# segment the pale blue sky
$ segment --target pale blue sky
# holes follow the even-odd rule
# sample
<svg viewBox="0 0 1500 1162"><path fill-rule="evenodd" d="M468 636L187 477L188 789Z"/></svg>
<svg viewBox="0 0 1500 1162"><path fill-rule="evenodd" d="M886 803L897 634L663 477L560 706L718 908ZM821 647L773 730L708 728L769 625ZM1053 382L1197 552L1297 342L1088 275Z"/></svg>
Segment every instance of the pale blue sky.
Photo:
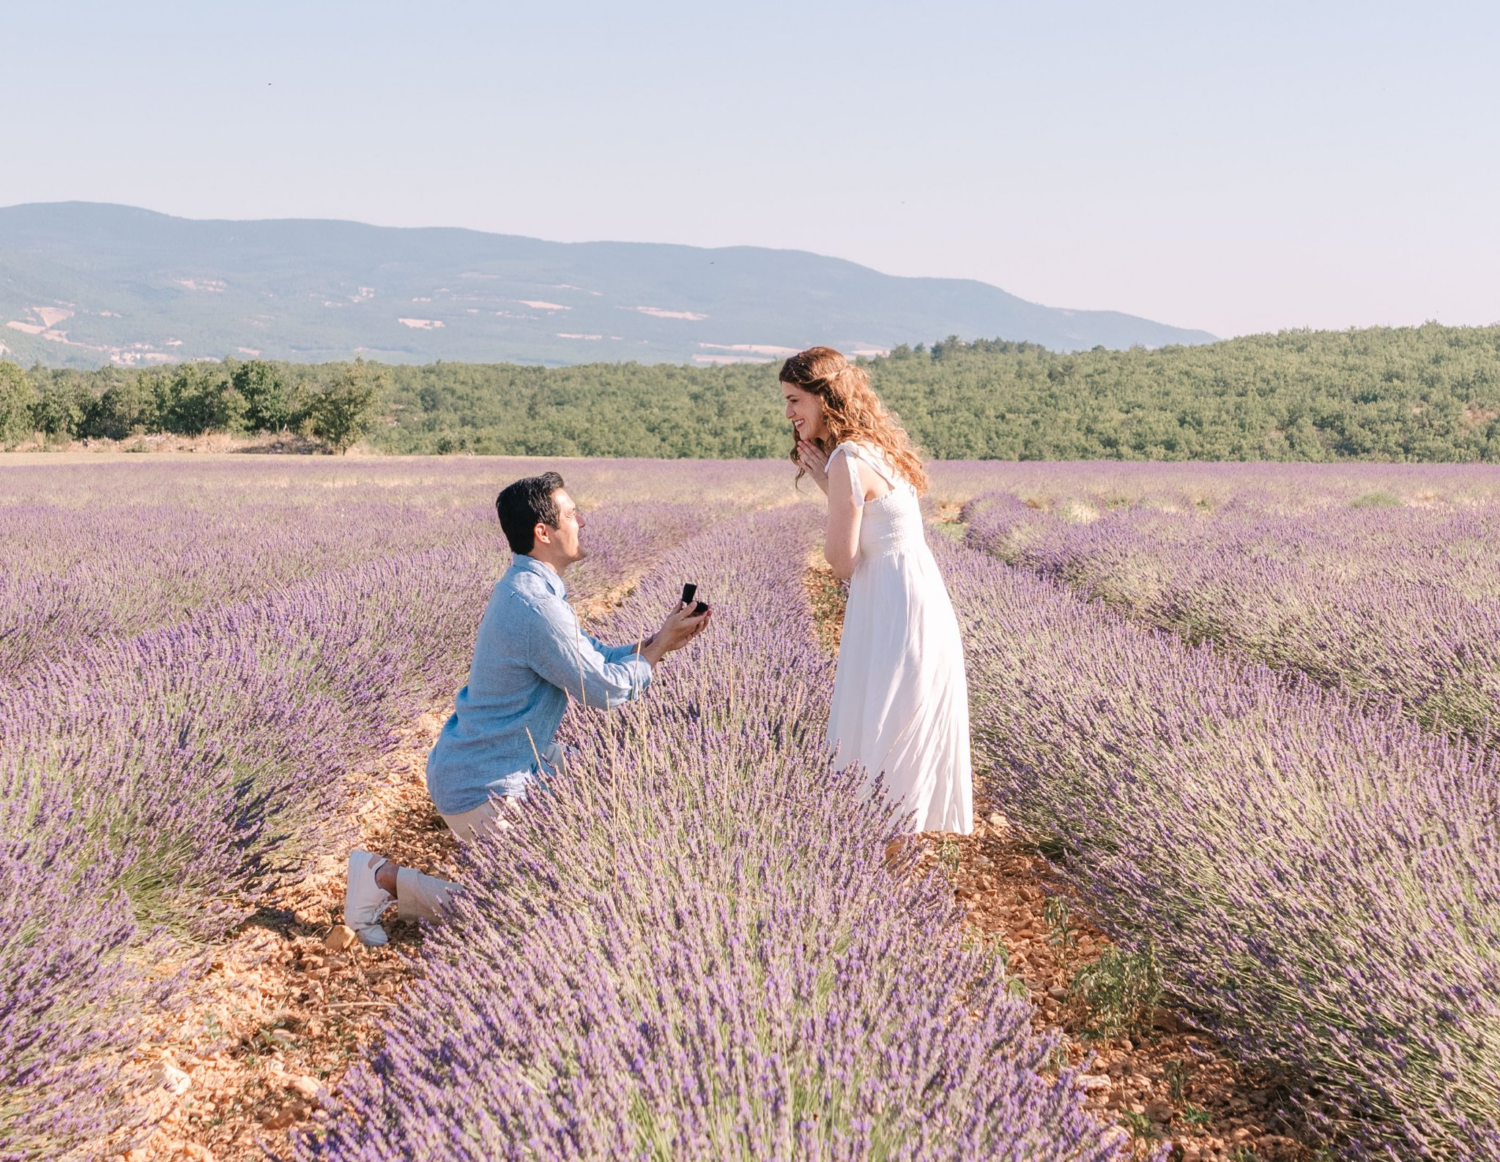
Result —
<svg viewBox="0 0 1500 1162"><path fill-rule="evenodd" d="M1500 6L1486 3L870 3L669 4L617 3L88 3L6 4L0 27L0 204L73 199L127 203L192 217L339 217L390 225L454 225L561 240L610 239L799 248L851 259L894 274L976 277L1046 305L1117 309L1225 335L1286 327L1500 322Z"/></svg>

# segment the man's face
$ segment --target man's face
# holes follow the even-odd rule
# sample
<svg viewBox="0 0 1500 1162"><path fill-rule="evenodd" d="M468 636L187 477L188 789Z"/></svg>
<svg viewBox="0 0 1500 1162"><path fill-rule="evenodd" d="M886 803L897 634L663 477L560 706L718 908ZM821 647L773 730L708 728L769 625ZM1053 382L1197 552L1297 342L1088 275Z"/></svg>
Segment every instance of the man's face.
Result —
<svg viewBox="0 0 1500 1162"><path fill-rule="evenodd" d="M560 489L553 493L558 512L558 524L556 528L546 528L560 562L574 563L587 556L580 543L580 534L586 523L585 517L565 489Z"/></svg>

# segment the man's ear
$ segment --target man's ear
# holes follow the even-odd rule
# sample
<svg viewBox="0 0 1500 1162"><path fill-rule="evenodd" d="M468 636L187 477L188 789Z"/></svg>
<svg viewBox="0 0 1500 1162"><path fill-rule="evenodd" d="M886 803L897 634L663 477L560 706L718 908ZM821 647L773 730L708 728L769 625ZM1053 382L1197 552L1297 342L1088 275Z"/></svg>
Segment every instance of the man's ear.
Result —
<svg viewBox="0 0 1500 1162"><path fill-rule="evenodd" d="M549 526L542 522L538 522L533 529L535 541L547 544L552 543L552 538L551 534L553 530Z"/></svg>

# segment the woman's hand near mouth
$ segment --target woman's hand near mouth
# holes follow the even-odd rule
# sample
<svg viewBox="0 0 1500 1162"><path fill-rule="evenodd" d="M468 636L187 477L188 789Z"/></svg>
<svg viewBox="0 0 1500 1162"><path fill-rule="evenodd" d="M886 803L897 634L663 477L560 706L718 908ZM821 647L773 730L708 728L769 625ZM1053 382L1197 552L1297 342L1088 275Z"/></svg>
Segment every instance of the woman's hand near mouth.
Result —
<svg viewBox="0 0 1500 1162"><path fill-rule="evenodd" d="M827 495L828 487L827 463L829 455L815 444L803 439L799 435L797 446L799 463L822 491Z"/></svg>

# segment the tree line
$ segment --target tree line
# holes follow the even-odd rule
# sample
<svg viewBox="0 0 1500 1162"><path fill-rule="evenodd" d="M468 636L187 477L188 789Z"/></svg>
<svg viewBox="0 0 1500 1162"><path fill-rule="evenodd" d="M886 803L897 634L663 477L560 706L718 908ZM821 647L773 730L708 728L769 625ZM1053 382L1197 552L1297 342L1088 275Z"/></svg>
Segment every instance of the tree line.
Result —
<svg viewBox="0 0 1500 1162"><path fill-rule="evenodd" d="M1500 328L1452 328L1429 324L1413 328L1280 332L1205 345L1058 354L1028 342L945 340L864 361L881 396L934 459L1056 459L1500 461ZM791 446L772 363L698 367L626 363L559 367L450 363L410 366L355 363L304 365L249 360L145 370L0 370L0 440L13 444L37 432L52 440L152 432L301 431L341 449L362 435L387 452L727 458L783 456Z"/></svg>
<svg viewBox="0 0 1500 1162"><path fill-rule="evenodd" d="M12 445L40 434L48 443L91 438L124 439L134 435L168 433L192 436L213 432L236 434L293 432L321 439L333 450L343 452L367 432L378 411L384 388L384 369L360 361L309 368L254 360L183 364L143 371L111 367L93 371L33 367L28 374L13 364L0 363L0 444Z"/></svg>

